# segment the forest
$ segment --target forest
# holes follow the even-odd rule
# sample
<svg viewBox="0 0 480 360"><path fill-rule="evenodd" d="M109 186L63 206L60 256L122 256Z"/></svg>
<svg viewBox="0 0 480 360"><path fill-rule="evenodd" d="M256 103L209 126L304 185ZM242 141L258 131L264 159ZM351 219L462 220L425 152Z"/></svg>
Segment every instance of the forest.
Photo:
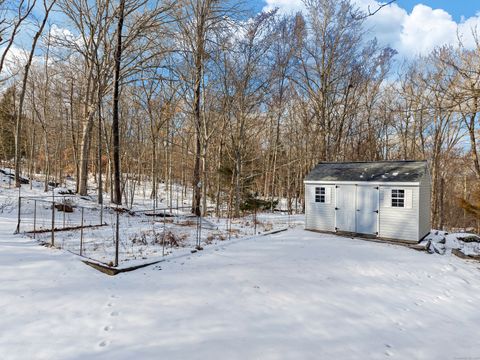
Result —
<svg viewBox="0 0 480 360"><path fill-rule="evenodd" d="M382 16L382 7L365 12L348 0L304 0L304 11L289 15L275 10L257 13L247 3L225 0L0 0L0 158L3 167L15 168L17 187L23 178L42 179L47 193L49 185L64 184L66 178L75 180L75 192L81 195L96 194L98 202L104 202L104 194L114 203L129 207L137 190L149 183L147 197L156 200L160 183L170 192L165 201L172 203L174 185L182 186L183 196L190 192L192 212L198 214L211 210L237 217L260 203L265 209L272 210L280 203L290 214L304 211L303 177L320 161L428 160L432 181L431 219L433 228L477 228L480 163L478 152L480 84L480 38L473 28L474 48L458 40L458 45L435 48L431 53L400 62L395 49L379 45L365 22L370 16ZM19 50L15 44L26 40L30 47Z"/></svg>

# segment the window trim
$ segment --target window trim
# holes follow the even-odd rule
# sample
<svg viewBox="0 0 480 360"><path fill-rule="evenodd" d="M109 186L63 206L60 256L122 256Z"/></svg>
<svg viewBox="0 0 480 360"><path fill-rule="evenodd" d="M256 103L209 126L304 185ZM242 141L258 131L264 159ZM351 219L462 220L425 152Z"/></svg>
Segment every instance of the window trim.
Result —
<svg viewBox="0 0 480 360"><path fill-rule="evenodd" d="M326 202L326 187L324 186L318 186L320 187L315 187L315 203L320 203L325 204Z"/></svg>
<svg viewBox="0 0 480 360"><path fill-rule="evenodd" d="M391 189L391 207L394 208L405 208L406 197L406 193L405 189L404 189L395 188Z"/></svg>

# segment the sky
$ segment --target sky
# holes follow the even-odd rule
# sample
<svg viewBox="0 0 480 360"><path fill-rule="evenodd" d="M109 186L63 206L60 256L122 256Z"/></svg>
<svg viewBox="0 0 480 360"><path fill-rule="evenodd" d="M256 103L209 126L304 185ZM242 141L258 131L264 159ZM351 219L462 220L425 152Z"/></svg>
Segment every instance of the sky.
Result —
<svg viewBox="0 0 480 360"><path fill-rule="evenodd" d="M462 44L471 49L475 47L475 41L471 30L477 28L480 35L480 0L421 0L397 0L392 4L383 8L374 16L368 18L366 24L372 37L376 37L381 45L393 47L398 53L397 60L412 59L418 55L428 55L435 47L445 45L457 45L460 37ZM246 0L247 4L252 7L255 12L272 9L278 7L282 13L289 13L301 10L303 6L302 0ZM24 53L21 49L29 49L32 34L27 31L17 39L16 46L10 51L9 58L20 59ZM375 0L351 0L360 8L366 11L370 8L372 11L378 8L379 2ZM63 27L62 23L58 18L58 14L53 14L51 21L55 26Z"/></svg>
<svg viewBox="0 0 480 360"><path fill-rule="evenodd" d="M398 51L398 57L408 59L420 55L426 55L437 46L448 45L457 45L460 41L468 48L473 48L475 44L472 30L477 28L480 34L480 0L425 0L421 1L415 0L397 0L396 2L384 8L373 17L368 18L367 25L373 37L377 38L380 44L391 47ZM302 0L248 0L258 11L271 9L278 7L280 11L286 13L295 12L302 9ZM378 8L379 1L373 0L351 0L364 10L374 10Z"/></svg>
<svg viewBox="0 0 480 360"><path fill-rule="evenodd" d="M477 15L475 14L480 11L480 1L476 0L425 0L420 2L415 0L397 0L398 5L410 12L413 10L414 6L420 3L428 6L435 9L442 9L449 13L453 18L454 20L458 22L462 20L462 18L466 18Z"/></svg>

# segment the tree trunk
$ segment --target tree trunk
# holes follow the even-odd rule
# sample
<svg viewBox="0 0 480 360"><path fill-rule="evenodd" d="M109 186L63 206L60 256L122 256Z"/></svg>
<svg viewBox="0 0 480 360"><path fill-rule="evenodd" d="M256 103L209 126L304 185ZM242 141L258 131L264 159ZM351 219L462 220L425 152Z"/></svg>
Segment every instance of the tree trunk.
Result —
<svg viewBox="0 0 480 360"><path fill-rule="evenodd" d="M94 111L88 111L85 121L80 147L80 156L79 163L80 161L78 184L78 194L83 196L87 195L88 172L89 170L89 157L91 141L91 136L93 128L94 118Z"/></svg>
<svg viewBox="0 0 480 360"><path fill-rule="evenodd" d="M113 187L114 187L113 196L112 202L119 205L122 203L121 194L120 162L120 145L119 122L119 97L120 77L120 73L122 50L122 33L124 17L125 0L121 0L119 8L119 17L117 29L117 44L115 56L114 84L113 105L112 123L113 141L113 155L114 177Z"/></svg>
<svg viewBox="0 0 480 360"><path fill-rule="evenodd" d="M56 0L52 0L51 4L47 6L45 0L44 1L44 7L45 13L41 24L33 39L31 48L29 56L26 64L24 68L24 71L18 109L16 125L15 136L15 184L17 188L21 186L20 180L21 164L21 129L23 114L23 109L26 91L28 77L31 65L35 51L37 43L43 31L45 26L48 19L49 14Z"/></svg>
<svg viewBox="0 0 480 360"><path fill-rule="evenodd" d="M196 59L195 87L194 94L194 111L195 133L195 156L193 173L192 184L193 189L192 212L198 216L201 215L200 209L201 199L201 176L200 172L201 152L201 117L200 110L201 88L201 79L202 71L201 54L198 53Z"/></svg>

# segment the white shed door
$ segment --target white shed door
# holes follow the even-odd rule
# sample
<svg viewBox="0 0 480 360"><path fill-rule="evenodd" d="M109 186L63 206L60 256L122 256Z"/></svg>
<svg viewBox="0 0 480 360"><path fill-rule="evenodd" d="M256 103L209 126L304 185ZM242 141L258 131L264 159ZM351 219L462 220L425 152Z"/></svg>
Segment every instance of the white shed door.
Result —
<svg viewBox="0 0 480 360"><path fill-rule="evenodd" d="M379 196L379 192L378 188L371 186L357 186L357 205L356 232L363 234L376 234L378 230L377 229L378 212Z"/></svg>
<svg viewBox="0 0 480 360"><path fill-rule="evenodd" d="M355 222L356 210L355 204L356 186L354 185L340 185L336 187L336 227L338 231L355 232L356 230Z"/></svg>

